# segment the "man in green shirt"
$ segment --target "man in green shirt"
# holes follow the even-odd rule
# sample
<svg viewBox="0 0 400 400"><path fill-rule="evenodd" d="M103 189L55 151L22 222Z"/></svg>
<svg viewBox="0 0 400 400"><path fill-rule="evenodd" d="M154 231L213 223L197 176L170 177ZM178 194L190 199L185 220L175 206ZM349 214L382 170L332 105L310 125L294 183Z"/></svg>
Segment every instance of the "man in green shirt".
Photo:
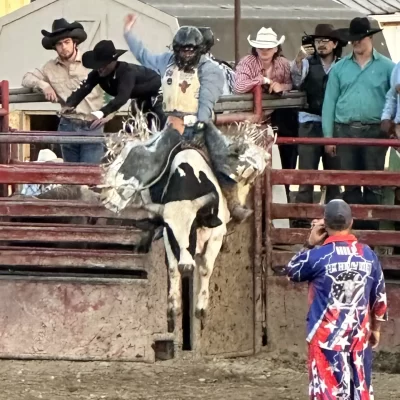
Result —
<svg viewBox="0 0 400 400"><path fill-rule="evenodd" d="M351 21L349 30L341 30L346 40L352 43L353 53L345 57L334 66L330 72L323 105L322 118L323 133L325 137L351 138L379 138L388 137L380 128L382 111L384 107L386 94L390 88L390 82L391 74L395 64L388 58L374 50L372 36L382 29L371 29L369 18L356 18ZM325 151L331 155L338 154L342 170L384 170L387 147L341 145L337 146L326 146ZM382 191L380 187L364 187L363 194L360 186L347 186L342 199L351 204L380 204L382 199Z"/></svg>

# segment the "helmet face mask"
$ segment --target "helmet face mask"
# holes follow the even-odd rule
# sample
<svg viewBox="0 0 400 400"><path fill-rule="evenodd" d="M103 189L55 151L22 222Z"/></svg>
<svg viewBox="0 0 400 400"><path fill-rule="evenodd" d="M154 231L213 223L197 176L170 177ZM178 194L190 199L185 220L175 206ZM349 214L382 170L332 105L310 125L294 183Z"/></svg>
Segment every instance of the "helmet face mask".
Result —
<svg viewBox="0 0 400 400"><path fill-rule="evenodd" d="M193 27L181 27L176 34L173 41L173 49L175 56L175 61L178 68L188 72L192 71L198 64L203 53L204 41L203 36L197 28Z"/></svg>

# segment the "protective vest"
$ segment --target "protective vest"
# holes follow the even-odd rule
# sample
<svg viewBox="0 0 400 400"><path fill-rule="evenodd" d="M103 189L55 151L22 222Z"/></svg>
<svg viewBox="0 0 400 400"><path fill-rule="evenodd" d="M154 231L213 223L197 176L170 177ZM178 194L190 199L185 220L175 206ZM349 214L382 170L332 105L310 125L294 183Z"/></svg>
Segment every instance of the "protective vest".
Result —
<svg viewBox="0 0 400 400"><path fill-rule="evenodd" d="M172 65L168 67L162 80L163 100L163 111L167 114L173 114L177 116L192 115L197 115L199 103L199 98L200 84L197 67L193 72L189 73L179 70L176 65Z"/></svg>
<svg viewBox="0 0 400 400"><path fill-rule="evenodd" d="M306 94L308 106L307 112L316 115L322 115L322 109L324 96L328 77L328 74L326 74L319 56L308 56L309 67L309 71L302 85L301 90L305 92Z"/></svg>

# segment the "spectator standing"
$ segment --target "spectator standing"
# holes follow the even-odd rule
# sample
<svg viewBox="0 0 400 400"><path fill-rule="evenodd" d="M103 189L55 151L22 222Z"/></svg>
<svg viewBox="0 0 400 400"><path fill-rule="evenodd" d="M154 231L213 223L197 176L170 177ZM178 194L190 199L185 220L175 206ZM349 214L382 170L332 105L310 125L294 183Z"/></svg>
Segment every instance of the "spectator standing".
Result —
<svg viewBox="0 0 400 400"><path fill-rule="evenodd" d="M322 119L323 132L325 137L349 138L354 139L372 139L388 137L382 130L380 125L382 112L385 104L385 98L390 86L390 80L394 64L391 60L379 53L373 46L373 35L381 31L381 29L372 29L368 18L358 18L352 19L349 29L344 30L343 39L351 42L354 51L344 58L333 67L329 75L323 106ZM336 146L326 146L327 153L331 155L338 154L342 170L384 170L387 147L340 145L336 151ZM382 191L380 187L364 187L363 194L359 185L345 186L343 199L350 204L380 204L382 200ZM378 229L379 223L374 222L367 225L371 229Z"/></svg>
<svg viewBox="0 0 400 400"><path fill-rule="evenodd" d="M235 93L250 93L257 85L262 85L264 91L271 94L281 94L292 89L292 81L290 69L290 62L282 54L282 45L285 40L285 35L278 39L278 35L270 28L263 27L258 32L255 40L251 40L250 34L247 39L251 47L251 54L241 59L236 68ZM288 137L297 136L298 126L298 115L296 111L292 109L280 109L276 110L268 110L264 113L265 123L268 123L277 128L279 136L284 136ZM283 169L296 169L297 151L296 146L288 145L280 145L279 148ZM286 190L289 200L289 188L287 185Z"/></svg>
<svg viewBox="0 0 400 400"><path fill-rule="evenodd" d="M320 24L316 26L314 34L309 36L313 43L314 54L309 55L301 48L298 55L291 65L291 71L294 88L306 92L308 107L306 110L299 113L299 137L310 138L323 138L322 125L322 107L328 75L331 69L340 59L343 47L348 43L339 40L337 33L332 25L326 24ZM298 145L299 165L299 169L306 170L318 170L320 159L322 159L324 169L331 170L336 170L340 169L339 161L337 156L325 153L324 146L318 145ZM296 203L313 203L313 193L314 189L313 185L300 185L298 193L295 199ZM327 185L326 203L340 195L340 190L338 186Z"/></svg>
<svg viewBox="0 0 400 400"><path fill-rule="evenodd" d="M386 96L386 101L382 116L381 129L388 135L393 138L400 138L400 63L398 63L393 70L391 78L391 86ZM394 188L390 187L385 187L383 190L383 204L388 205L400 205L400 185ZM391 148L390 152L388 170L391 171L396 172L400 171L400 148ZM400 221L380 221L380 229L400 231ZM400 254L400 247L397 246L393 248L380 246L379 250L392 254Z"/></svg>
<svg viewBox="0 0 400 400"><path fill-rule="evenodd" d="M58 131L71 132L79 132L83 135L102 135L103 127L93 129L92 125L97 118L92 113L99 110L104 105L104 93L98 85L79 105L71 114L67 112L66 100L87 76L90 71L82 65L82 54L78 48L79 44L85 41L87 36L82 25L77 22L68 23L64 18L53 21L52 31L41 30L43 35L42 44L46 50L55 50L58 57L49 61L43 66L25 74L21 86L41 90L48 101L61 103L60 119ZM91 144L61 144L62 155L65 162L79 162L96 164L100 163L105 151L104 145L99 143Z"/></svg>

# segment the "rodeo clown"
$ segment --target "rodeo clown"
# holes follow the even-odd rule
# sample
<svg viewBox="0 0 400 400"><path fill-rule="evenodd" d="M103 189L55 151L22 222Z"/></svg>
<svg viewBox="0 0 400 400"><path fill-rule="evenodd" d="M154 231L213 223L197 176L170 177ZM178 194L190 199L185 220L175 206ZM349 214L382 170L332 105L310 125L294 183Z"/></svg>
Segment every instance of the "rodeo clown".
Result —
<svg viewBox="0 0 400 400"><path fill-rule="evenodd" d="M173 40L173 50L157 55L148 51L132 32L132 28L138 18L133 13L125 17L124 36L130 49L138 61L144 66L156 70L162 76L163 110L168 117L166 131L172 139L177 130L180 141L184 140L191 142L196 141L198 137L203 137L205 146L209 154L215 172L224 194L232 219L242 222L254 212L240 205L238 192L239 172L244 169L240 166L246 162L240 161L237 154L233 155L236 150L229 148L230 143L212 123L214 106L223 93L224 81L224 75L221 68L204 54L204 37L197 28L186 26L179 29ZM243 154L243 150L239 150L239 154ZM131 153L130 158L135 158Z"/></svg>

